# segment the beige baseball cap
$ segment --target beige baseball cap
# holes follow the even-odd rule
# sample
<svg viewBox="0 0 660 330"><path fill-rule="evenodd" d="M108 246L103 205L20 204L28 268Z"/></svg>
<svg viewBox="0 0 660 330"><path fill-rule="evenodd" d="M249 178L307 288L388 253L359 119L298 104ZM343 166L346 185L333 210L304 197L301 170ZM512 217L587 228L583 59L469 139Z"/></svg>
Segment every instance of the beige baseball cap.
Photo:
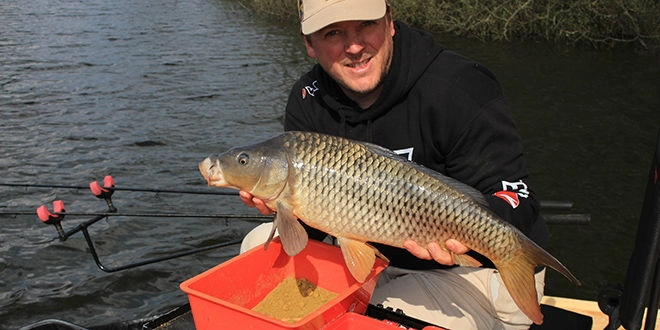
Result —
<svg viewBox="0 0 660 330"><path fill-rule="evenodd" d="M333 23L344 21L360 20L376 20L382 18L386 12L386 0L298 0L298 7L301 24L302 33L306 35L313 33Z"/></svg>

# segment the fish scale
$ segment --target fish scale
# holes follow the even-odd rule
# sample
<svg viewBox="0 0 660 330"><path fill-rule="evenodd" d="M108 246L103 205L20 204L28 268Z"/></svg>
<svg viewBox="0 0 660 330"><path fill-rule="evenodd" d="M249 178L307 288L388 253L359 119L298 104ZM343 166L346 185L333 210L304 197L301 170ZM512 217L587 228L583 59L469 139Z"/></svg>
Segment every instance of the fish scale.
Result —
<svg viewBox="0 0 660 330"><path fill-rule="evenodd" d="M272 209L277 211L273 227L278 229L285 252L292 256L301 251L307 243L307 234L298 219L310 226L336 236L351 274L359 281L363 281L371 271L377 252L367 242L379 243L401 248L406 240L411 239L423 246L434 241L444 247L447 239L455 239L491 260L499 272L505 285L519 308L534 322L540 324L543 317L538 303L534 281L534 267L538 265L550 266L578 285L579 281L560 262L534 243L515 227L501 219L489 209L481 193L473 188L402 158L391 151L372 144L362 143L338 137L308 132L287 132L269 140L249 146L234 148L220 155L208 157L199 164L200 171L210 185L244 190L261 199ZM467 255L452 255L458 264L474 266L477 262Z"/></svg>

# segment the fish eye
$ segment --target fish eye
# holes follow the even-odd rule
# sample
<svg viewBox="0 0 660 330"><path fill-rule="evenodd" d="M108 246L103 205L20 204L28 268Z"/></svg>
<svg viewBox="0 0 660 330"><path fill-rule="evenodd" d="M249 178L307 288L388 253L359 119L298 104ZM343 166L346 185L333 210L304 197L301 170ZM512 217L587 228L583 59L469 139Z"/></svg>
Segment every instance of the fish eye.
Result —
<svg viewBox="0 0 660 330"><path fill-rule="evenodd" d="M243 165L247 165L249 162L249 155L246 153L242 153L238 155L237 160L239 164Z"/></svg>

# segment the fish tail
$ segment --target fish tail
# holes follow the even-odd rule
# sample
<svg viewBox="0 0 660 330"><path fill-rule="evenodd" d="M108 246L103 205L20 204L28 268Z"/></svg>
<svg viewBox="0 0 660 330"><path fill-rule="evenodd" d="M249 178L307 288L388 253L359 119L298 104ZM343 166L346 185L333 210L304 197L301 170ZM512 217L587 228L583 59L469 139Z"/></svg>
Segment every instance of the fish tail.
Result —
<svg viewBox="0 0 660 330"><path fill-rule="evenodd" d="M528 257L534 265L534 266L541 265L547 266L552 268L563 275L568 279L574 284L579 286L581 283L564 265L549 253L542 248L537 245L532 241L527 239L522 241L522 250Z"/></svg>
<svg viewBox="0 0 660 330"><path fill-rule="evenodd" d="M514 301L524 314L528 316L535 324L541 324L543 321L543 315L541 312L535 285L534 270L535 266L540 265L548 266L556 270L562 274L575 284L580 285L580 281L562 264L555 258L530 240L523 240L521 249L518 255L506 261L496 265L503 281Z"/></svg>
<svg viewBox="0 0 660 330"><path fill-rule="evenodd" d="M541 324L543 321L543 315L541 312L535 285L534 272L535 265L525 255L521 255L508 261L500 265L496 264L498 270L502 279L512 298L521 311L536 324Z"/></svg>

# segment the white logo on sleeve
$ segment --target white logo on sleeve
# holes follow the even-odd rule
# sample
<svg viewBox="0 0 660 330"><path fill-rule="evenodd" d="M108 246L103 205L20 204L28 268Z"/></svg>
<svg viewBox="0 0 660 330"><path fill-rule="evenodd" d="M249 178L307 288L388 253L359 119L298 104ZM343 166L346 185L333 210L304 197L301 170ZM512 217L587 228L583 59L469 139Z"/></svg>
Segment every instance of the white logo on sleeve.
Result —
<svg viewBox="0 0 660 330"><path fill-rule="evenodd" d="M395 150L392 151L398 155L402 156L407 159L407 160L412 161L412 159L414 147L412 147L408 148Z"/></svg>
<svg viewBox="0 0 660 330"><path fill-rule="evenodd" d="M518 195L523 198L528 198L529 194L528 187L526 183L525 183L521 180L514 182L503 181L501 182L502 184L502 190L505 191L512 191L516 193Z"/></svg>

